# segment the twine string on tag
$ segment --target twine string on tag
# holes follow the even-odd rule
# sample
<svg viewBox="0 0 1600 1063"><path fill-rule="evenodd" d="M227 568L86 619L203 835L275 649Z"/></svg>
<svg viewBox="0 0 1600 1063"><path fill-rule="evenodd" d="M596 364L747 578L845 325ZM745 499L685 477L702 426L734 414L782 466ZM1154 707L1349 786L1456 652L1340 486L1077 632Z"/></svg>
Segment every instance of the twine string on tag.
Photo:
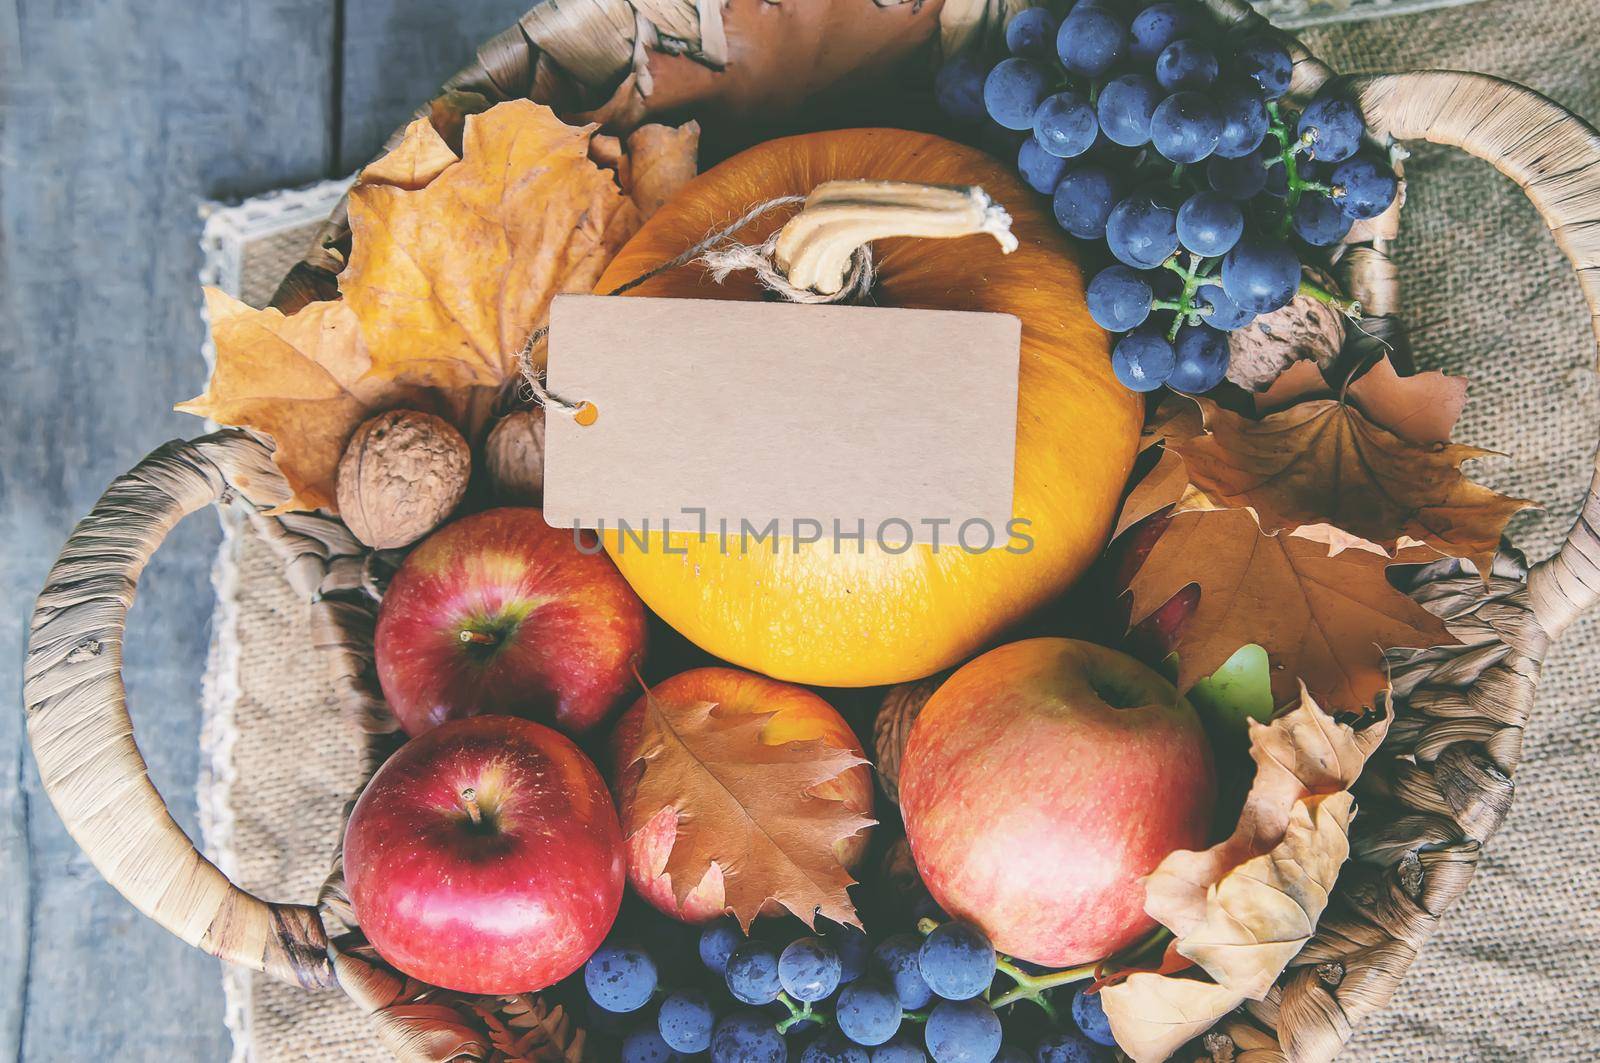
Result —
<svg viewBox="0 0 1600 1063"><path fill-rule="evenodd" d="M871 289L876 275L870 248L864 245L855 250L845 284L838 293L826 295L791 285L773 261L780 230L758 245L731 242L735 234L756 219L776 209L806 201L804 195L788 195L758 203L728 225L712 233L672 259L604 294L618 297L660 275L699 260L716 283L722 283L731 273L750 269L762 286L789 302L809 304L835 303L862 299ZM524 399L539 403L546 411L557 410L573 417L587 404L553 395L545 386L545 372L534 364L531 353L549 333L548 324L532 330L516 357L524 385Z"/></svg>

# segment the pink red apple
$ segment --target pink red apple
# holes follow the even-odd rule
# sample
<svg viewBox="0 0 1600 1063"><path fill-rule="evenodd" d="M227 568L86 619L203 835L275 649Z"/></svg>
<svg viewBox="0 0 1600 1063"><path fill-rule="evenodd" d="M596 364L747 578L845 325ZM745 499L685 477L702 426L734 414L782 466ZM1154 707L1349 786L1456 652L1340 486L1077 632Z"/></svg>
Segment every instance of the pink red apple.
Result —
<svg viewBox="0 0 1600 1063"><path fill-rule="evenodd" d="M726 713L773 714L759 736L767 746L814 739L864 757L861 745L845 720L822 698L808 689L737 669L713 667L683 672L653 687L651 694L667 717L710 702ZM635 891L664 914L692 923L706 922L725 913L723 871L715 862L678 905L671 877L664 872L677 832L677 812L663 808L626 840L628 878ZM643 697L619 719L611 744L619 804L625 816L634 796L641 769L636 760L647 700ZM873 805L871 770L863 763L812 789L816 796L843 802L852 811L869 813ZM839 842L834 850L843 866L853 869L864 853L870 835L864 831ZM780 915L784 909L770 903L764 914Z"/></svg>
<svg viewBox="0 0 1600 1063"><path fill-rule="evenodd" d="M512 717L483 716L446 723L403 746L377 772L354 807L345 833L344 866L353 909L364 934L382 957L400 971L433 985L472 994L515 994L546 988L581 966L605 938L619 909L625 880L621 831L610 796L597 769L570 739L543 725Z"/></svg>
<svg viewBox="0 0 1600 1063"><path fill-rule="evenodd" d="M981 926L999 951L1050 967L1068 967L1102 958L1142 937L1156 926L1144 912L1143 878L1172 850L1205 848L1215 792L1212 752L1196 713L1165 679L1126 655L1093 644L1043 637L998 647L959 669L930 699L912 728L899 775L902 814L915 863L933 897L947 912Z"/></svg>
<svg viewBox="0 0 1600 1063"><path fill-rule="evenodd" d="M604 552L580 550L572 532L549 527L537 508L500 508L461 519L432 534L408 555L385 593L375 634L376 669L384 695L407 733L416 736L445 721L481 714L510 714L542 720L570 733L581 733L600 723L636 687L635 672L645 648L646 617L643 605Z"/></svg>

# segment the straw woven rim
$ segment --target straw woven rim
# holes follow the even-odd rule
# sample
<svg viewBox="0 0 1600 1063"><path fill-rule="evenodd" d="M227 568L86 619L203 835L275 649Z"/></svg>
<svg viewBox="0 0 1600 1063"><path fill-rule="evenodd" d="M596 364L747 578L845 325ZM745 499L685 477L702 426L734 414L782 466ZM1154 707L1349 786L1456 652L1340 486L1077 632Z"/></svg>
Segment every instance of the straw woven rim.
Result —
<svg viewBox="0 0 1600 1063"><path fill-rule="evenodd" d="M213 503L243 503L256 530L280 552L292 587L311 603L313 641L330 663L342 707L357 725L374 733L394 730L372 674L372 631L383 558L369 554L336 520L310 514L262 515L287 494L266 443L245 432L227 431L162 447L114 483L69 537L33 612L24 678L29 735L44 785L70 832L105 878L146 914L194 946L234 963L314 989L340 985L376 1017L389 1045L406 1059L581 1058L582 1031L532 997L469 1002L401 978L362 952L335 884L315 905L268 903L238 888L198 853L149 781L127 717L120 665L125 617L145 562L181 517ZM1486 581L1461 562L1443 561L1417 572L1407 591L1448 623L1461 645L1392 655L1397 721L1357 788L1364 809L1352 837L1352 855L1316 935L1266 998L1227 1017L1202 1043L1212 1059L1332 1059L1364 1017L1383 1007L1444 912L1468 886L1482 847L1509 810L1522 736L1549 643L1600 597L1600 471L1598 467L1581 516L1558 554L1531 567L1508 546ZM1431 72L1370 77L1353 81L1375 137L1451 143L1495 165L1525 189L1576 268L1600 337L1600 133L1553 102L1520 86L1473 73ZM719 5L576 0L542 3L478 51L477 61L448 82L441 107L470 93L492 100L602 94L618 81L635 93L655 49L691 47L704 56L726 46ZM1397 305L1397 277L1386 251L1394 233L1378 229L1339 261L1342 283L1379 316ZM346 233L342 210L332 216L311 253L287 277L275 301L287 310L330 293ZM1286 36L1296 55L1295 93L1311 92L1333 73ZM1223 23L1266 28L1242 0L1204 0Z"/></svg>

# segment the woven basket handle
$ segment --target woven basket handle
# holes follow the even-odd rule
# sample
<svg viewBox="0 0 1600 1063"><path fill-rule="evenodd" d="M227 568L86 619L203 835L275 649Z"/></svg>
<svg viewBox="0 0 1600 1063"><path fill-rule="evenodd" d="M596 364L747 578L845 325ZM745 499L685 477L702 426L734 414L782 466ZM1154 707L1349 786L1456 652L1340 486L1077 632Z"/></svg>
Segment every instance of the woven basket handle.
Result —
<svg viewBox="0 0 1600 1063"><path fill-rule="evenodd" d="M31 620L24 689L29 738L46 791L70 833L104 878L145 914L187 942L219 958L308 988L334 985L325 931L314 908L265 902L238 888L200 853L172 817L151 781L133 736L121 673L121 648L126 619L143 566L180 518L237 492L258 503L281 502L284 486L264 444L241 432L224 431L189 442L169 442L114 482L72 533L50 573Z"/></svg>
<svg viewBox="0 0 1600 1063"><path fill-rule="evenodd" d="M1487 161L1519 185L1535 205L1575 269L1590 309L1595 334L1600 338L1600 135L1591 125L1547 97L1519 85L1481 74L1441 71L1385 75L1355 80L1370 127L1376 134L1453 145ZM1535 565L1529 576L1529 594L1537 622L1553 638L1600 599L1600 467L1598 461L1580 517L1557 554Z"/></svg>

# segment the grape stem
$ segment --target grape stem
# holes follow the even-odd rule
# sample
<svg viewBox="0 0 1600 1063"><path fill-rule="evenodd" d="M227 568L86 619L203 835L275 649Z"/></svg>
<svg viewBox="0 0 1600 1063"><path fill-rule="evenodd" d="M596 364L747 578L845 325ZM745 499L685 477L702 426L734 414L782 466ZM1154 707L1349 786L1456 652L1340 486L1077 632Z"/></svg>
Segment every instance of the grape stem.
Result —
<svg viewBox="0 0 1600 1063"><path fill-rule="evenodd" d="M1220 284L1220 280L1206 275L1218 260L1202 258L1191 253L1187 255L1188 265L1183 265L1177 255L1172 256L1162 266L1178 274L1183 282L1183 288L1175 304L1152 304L1154 308L1171 309L1176 312L1167 336L1168 343L1175 341L1180 328L1186 323L1198 325L1210 311L1196 306L1193 300L1195 292L1201 287Z"/></svg>
<svg viewBox="0 0 1600 1063"><path fill-rule="evenodd" d="M1046 992L1060 986L1093 978L1097 965L1093 963L1039 975L1031 975L1004 957L997 957L997 968L1014 981L1015 987L990 1002L995 1010L1022 1000L1030 1000L1041 1008L1053 1021L1057 1018L1054 1006L1045 996Z"/></svg>
<svg viewBox="0 0 1600 1063"><path fill-rule="evenodd" d="M1268 167L1280 164L1284 165L1287 186L1286 209L1278 227L1278 238L1287 238L1293 229L1295 211L1304 193L1309 191L1335 198L1336 190L1324 183L1302 178L1299 173L1299 156L1309 152L1315 138L1309 133L1297 139L1292 139L1275 101L1268 104L1270 120L1270 134L1278 141L1279 153L1265 161Z"/></svg>
<svg viewBox="0 0 1600 1063"><path fill-rule="evenodd" d="M1307 296L1325 304L1349 319L1359 321L1363 315L1363 309L1359 301L1344 299L1328 291L1309 279L1303 278L1299 290L1300 295Z"/></svg>
<svg viewBox="0 0 1600 1063"><path fill-rule="evenodd" d="M808 1001L798 1005L786 992L780 991L777 999L788 1009L789 1015L775 1024L778 1034L786 1034L790 1028L804 1021L814 1021L825 1026L832 1018L825 1012L814 1009L812 1003Z"/></svg>

